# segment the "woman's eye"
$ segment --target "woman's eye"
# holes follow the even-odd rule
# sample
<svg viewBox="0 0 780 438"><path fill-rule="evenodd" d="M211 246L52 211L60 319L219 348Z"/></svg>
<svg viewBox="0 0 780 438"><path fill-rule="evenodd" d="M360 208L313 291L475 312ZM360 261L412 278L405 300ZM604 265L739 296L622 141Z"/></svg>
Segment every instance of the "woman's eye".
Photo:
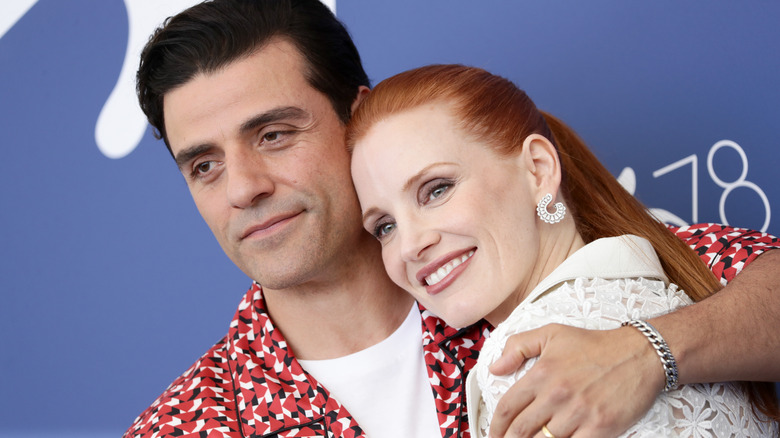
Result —
<svg viewBox="0 0 780 438"><path fill-rule="evenodd" d="M392 232L396 225L393 223L382 223L384 224L380 224L376 227L374 235L379 239L387 235L391 232Z"/></svg>
<svg viewBox="0 0 780 438"><path fill-rule="evenodd" d="M437 198L443 195L449 187L449 185L439 185L432 190L429 196L429 200L432 200Z"/></svg>
<svg viewBox="0 0 780 438"><path fill-rule="evenodd" d="M422 204L426 204L435 200L445 195L449 189L453 186L453 182L450 180L442 180L440 179L432 181L424 186L422 191L420 201Z"/></svg>

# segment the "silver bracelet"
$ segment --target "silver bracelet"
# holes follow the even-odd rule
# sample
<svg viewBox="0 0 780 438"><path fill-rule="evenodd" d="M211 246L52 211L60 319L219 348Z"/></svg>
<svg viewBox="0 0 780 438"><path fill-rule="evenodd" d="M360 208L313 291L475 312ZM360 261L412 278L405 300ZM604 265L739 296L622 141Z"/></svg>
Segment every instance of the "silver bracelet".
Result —
<svg viewBox="0 0 780 438"><path fill-rule="evenodd" d="M660 334L652 325L645 321L639 320L630 320L622 323L622 326L630 325L636 328L645 336L646 336L660 358L666 377L666 383L663 391L666 392L676 389L678 386L678 371L676 361L663 337Z"/></svg>

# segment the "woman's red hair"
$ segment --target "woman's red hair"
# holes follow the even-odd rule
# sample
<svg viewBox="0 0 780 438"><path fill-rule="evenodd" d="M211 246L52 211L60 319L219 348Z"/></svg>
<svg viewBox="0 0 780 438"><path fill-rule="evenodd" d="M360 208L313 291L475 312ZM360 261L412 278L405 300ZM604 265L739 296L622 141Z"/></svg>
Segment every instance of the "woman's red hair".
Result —
<svg viewBox="0 0 780 438"><path fill-rule="evenodd" d="M696 253L648 213L647 209L614 178L573 130L552 115L539 111L527 94L508 80L478 68L455 65L432 65L400 73L379 83L363 101L352 117L346 133L347 147L351 150L373 125L395 114L427 104L444 103L448 105L464 133L489 144L501 155L519 154L526 136L539 133L549 139L557 148L562 168L561 190L568 209L572 213L578 231L586 244L600 238L631 234L645 238L652 244L670 281L678 285L696 302L720 290L722 286ZM746 382L744 386L754 407L775 420L780 420L780 412L774 384Z"/></svg>

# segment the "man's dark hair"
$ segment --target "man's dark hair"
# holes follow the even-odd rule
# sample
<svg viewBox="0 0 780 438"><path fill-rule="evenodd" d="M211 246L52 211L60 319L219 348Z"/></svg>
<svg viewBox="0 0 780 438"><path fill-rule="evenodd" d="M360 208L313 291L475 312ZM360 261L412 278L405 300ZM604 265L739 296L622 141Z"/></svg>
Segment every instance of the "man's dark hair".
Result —
<svg viewBox="0 0 780 438"><path fill-rule="evenodd" d="M230 63L249 55L261 48L273 37L287 38L301 52L306 64L304 76L313 88L327 96L339 118L345 124L349 121L352 105L360 85L371 86L362 65L358 52L346 29L326 6L318 0L213 0L196 5L168 19L152 36L142 52L137 78L137 92L141 108L156 131L155 136L163 139L170 152L164 121L163 98L165 94L189 81L199 73L213 73Z"/></svg>

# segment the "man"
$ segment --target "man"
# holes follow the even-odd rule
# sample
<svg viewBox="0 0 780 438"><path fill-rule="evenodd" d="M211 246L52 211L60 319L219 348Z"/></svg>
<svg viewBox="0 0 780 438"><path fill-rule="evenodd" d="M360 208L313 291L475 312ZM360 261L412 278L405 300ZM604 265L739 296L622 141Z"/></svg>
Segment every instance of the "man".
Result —
<svg viewBox="0 0 780 438"><path fill-rule="evenodd" d="M184 176L197 207L227 255L256 282L243 298L227 335L169 387L135 422L125 436L415 436L468 436L464 396L464 376L474 362L489 328L485 322L457 332L415 305L411 299L386 278L378 245L360 226L360 211L349 175L349 158L343 143L344 128L352 112L370 86L355 48L345 29L318 0L219 0L195 6L169 20L153 37L144 50L138 76L139 101L150 122L160 133ZM645 339L628 329L613 331L646 378L639 397L648 405L662 388L663 371ZM641 402L627 419L616 419L608 433L619 433L630 419L643 413ZM752 253L761 252L761 244L746 243ZM550 417L526 421L539 423L533 435ZM527 402L528 395L508 412ZM682 329L669 324L668 332Z"/></svg>

